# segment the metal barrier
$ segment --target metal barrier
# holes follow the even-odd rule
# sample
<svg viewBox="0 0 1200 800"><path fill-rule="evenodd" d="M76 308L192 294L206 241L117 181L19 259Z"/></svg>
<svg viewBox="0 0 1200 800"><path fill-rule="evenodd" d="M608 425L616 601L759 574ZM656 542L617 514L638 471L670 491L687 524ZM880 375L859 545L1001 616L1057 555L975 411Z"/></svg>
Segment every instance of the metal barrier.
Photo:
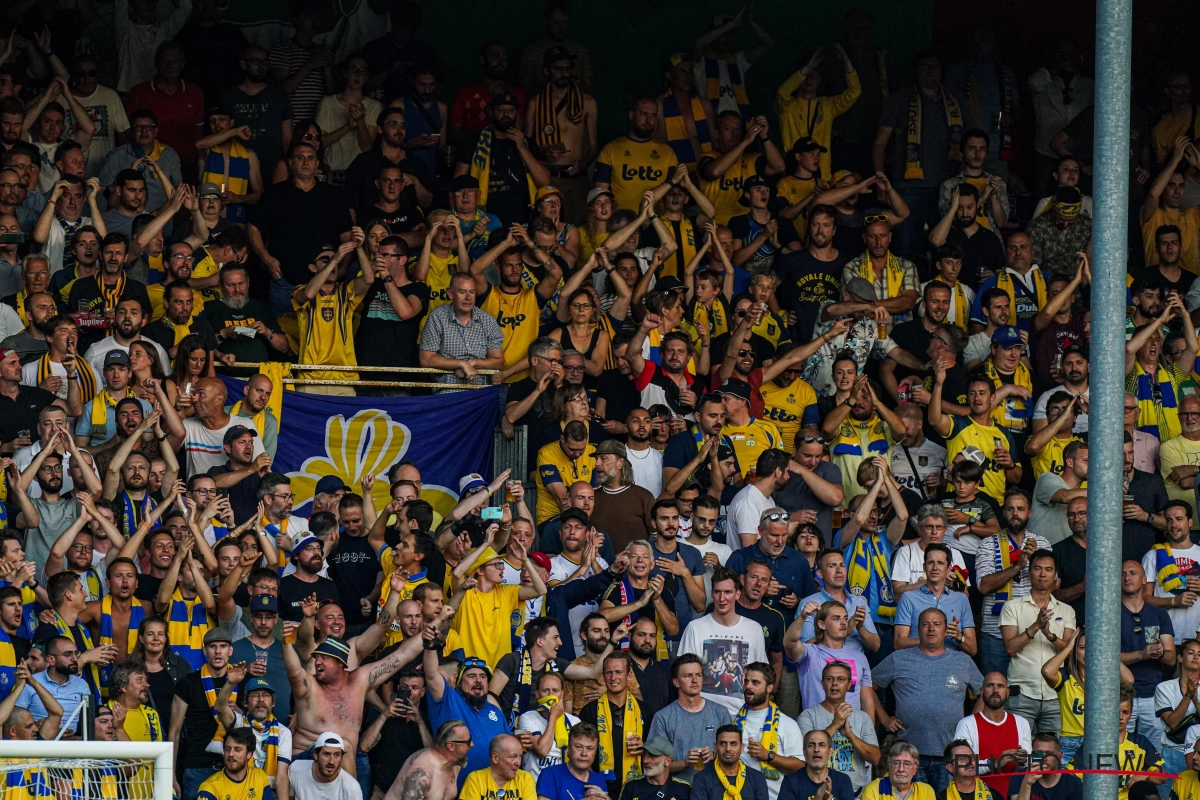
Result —
<svg viewBox="0 0 1200 800"><path fill-rule="evenodd" d="M498 475L506 469L512 469L512 479L526 482L529 470L527 460L528 433L527 426L515 426L515 435L512 440L505 436L500 426L495 429L494 436L493 474Z"/></svg>
<svg viewBox="0 0 1200 800"><path fill-rule="evenodd" d="M336 386L357 386L383 388L446 388L450 386L456 389L474 389L485 388L491 384L447 384L435 382L376 380L344 380L288 377L283 380L284 385L299 386L313 385ZM330 372L389 373L431 375L454 375L453 371L427 368L334 365L289 364L291 370ZM257 370L260 366L260 362L236 362L230 367ZM490 376L496 374L497 370L478 370L477 375Z"/></svg>

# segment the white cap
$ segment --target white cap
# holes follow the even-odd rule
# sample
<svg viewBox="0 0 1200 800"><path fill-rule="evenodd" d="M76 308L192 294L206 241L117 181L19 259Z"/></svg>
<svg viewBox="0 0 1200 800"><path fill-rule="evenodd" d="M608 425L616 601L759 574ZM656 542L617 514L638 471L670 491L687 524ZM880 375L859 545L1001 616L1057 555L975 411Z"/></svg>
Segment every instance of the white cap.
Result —
<svg viewBox="0 0 1200 800"><path fill-rule="evenodd" d="M313 750L324 747L331 747L342 750L344 753L346 749L343 738L338 734L331 731L327 731L318 736L313 746Z"/></svg>

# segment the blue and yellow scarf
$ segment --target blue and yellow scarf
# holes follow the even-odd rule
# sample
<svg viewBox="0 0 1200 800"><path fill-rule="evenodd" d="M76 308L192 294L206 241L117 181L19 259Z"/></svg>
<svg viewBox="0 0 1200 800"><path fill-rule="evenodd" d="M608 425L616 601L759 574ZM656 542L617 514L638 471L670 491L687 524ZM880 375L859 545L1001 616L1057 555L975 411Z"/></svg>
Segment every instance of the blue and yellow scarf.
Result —
<svg viewBox="0 0 1200 800"><path fill-rule="evenodd" d="M1173 556L1171 548L1168 544L1155 544L1152 549L1155 554L1155 581L1165 591L1177 595L1185 589L1186 583L1179 571Z"/></svg>
<svg viewBox="0 0 1200 800"><path fill-rule="evenodd" d="M145 617L145 610L140 601L131 600L130 614L126 644L126 655L132 654L138 641L138 630ZM101 609L99 639L100 646L114 644L114 627L111 614L113 597L109 595L101 600ZM107 665L100 668L100 675L102 692L106 697L113 665Z"/></svg>
<svg viewBox="0 0 1200 800"><path fill-rule="evenodd" d="M185 599L182 594L178 586L171 597L168 619L168 638L172 651L189 663L194 670L205 664L203 649L203 639L209 628L207 613L200 598Z"/></svg>
<svg viewBox="0 0 1200 800"><path fill-rule="evenodd" d="M889 563L878 542L879 534L869 535L860 532L851 545L852 550L847 573L847 586L852 593L861 597L870 597L870 587L874 586L879 599L876 611L881 618L893 618L897 609L897 601L892 588Z"/></svg>

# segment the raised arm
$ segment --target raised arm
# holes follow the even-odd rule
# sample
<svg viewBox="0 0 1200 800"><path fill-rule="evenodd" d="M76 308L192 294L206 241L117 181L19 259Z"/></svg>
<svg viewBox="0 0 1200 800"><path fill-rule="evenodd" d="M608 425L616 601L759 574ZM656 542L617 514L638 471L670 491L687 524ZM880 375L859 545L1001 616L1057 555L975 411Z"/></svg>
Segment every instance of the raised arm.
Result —
<svg viewBox="0 0 1200 800"><path fill-rule="evenodd" d="M189 532L184 535L168 568L155 598L154 605L156 613L163 616L169 611L173 594L177 587L178 578L184 562L194 543L193 535Z"/></svg>
<svg viewBox="0 0 1200 800"><path fill-rule="evenodd" d="M851 542L867 522L877 500L879 494L883 487L884 481L877 479L870 488L858 508L844 526L837 546L843 548Z"/></svg>
<svg viewBox="0 0 1200 800"><path fill-rule="evenodd" d="M1170 159L1149 188L1145 199L1140 210L1140 221L1145 224L1159 208L1161 196L1179 165L1183 159L1187 148L1191 143L1186 134L1181 134L1176 141L1174 150Z"/></svg>
<svg viewBox="0 0 1200 800"><path fill-rule="evenodd" d="M939 359L935 365L934 382L928 409L928 422L944 439L949 437L953 427L953 419L942 412L942 400L943 388L946 375L946 368L944 363Z"/></svg>
<svg viewBox="0 0 1200 800"><path fill-rule="evenodd" d="M424 644L424 637L413 636L403 641L397 649L392 654L385 658L362 667L369 670L366 681L366 689L372 689L387 681L406 664L415 659L422 652ZM427 628L437 630L443 622L451 617L455 610L448 605Z"/></svg>
<svg viewBox="0 0 1200 800"><path fill-rule="evenodd" d="M1033 320L1033 326L1039 332L1048 328L1055 316L1065 308L1069 308L1076 291L1083 282L1085 274L1088 270L1088 260L1086 254L1082 252L1075 253L1079 260L1075 274L1071 281L1040 310Z"/></svg>

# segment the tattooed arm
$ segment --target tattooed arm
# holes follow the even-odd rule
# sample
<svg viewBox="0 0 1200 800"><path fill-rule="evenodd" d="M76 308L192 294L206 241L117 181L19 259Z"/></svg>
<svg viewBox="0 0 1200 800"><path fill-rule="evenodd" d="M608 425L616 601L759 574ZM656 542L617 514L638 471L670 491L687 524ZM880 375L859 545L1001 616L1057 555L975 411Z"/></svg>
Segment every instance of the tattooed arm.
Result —
<svg viewBox="0 0 1200 800"><path fill-rule="evenodd" d="M376 650L383 641L397 615L399 599L403 591L407 576L407 572L402 569L397 569L392 572L389 598L373 624L351 641L360 663Z"/></svg>
<svg viewBox="0 0 1200 800"><path fill-rule="evenodd" d="M422 654L424 642L424 637L414 636L403 641L395 652L386 658L359 668L370 670L367 675L367 689L374 688L390 679L400 668ZM453 614L453 608L446 607L441 613L430 625L439 626Z"/></svg>

